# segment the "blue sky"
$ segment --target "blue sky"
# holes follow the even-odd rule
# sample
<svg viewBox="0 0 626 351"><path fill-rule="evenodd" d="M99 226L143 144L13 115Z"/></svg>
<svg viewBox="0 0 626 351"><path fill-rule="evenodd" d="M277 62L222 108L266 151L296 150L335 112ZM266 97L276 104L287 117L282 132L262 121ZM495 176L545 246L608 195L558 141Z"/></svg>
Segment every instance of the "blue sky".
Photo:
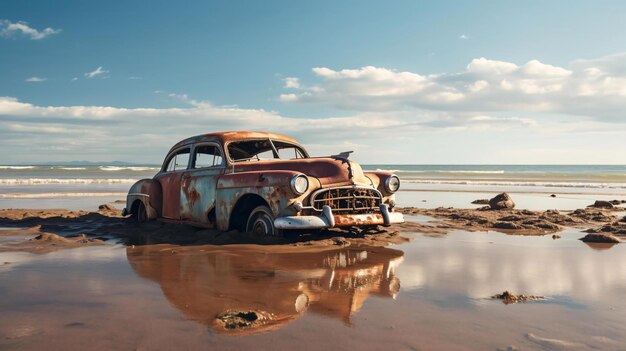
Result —
<svg viewBox="0 0 626 351"><path fill-rule="evenodd" d="M225 129L258 129L282 132L298 137L318 155L355 148L355 157L364 163L626 163L626 156L619 150L626 135L626 91L621 87L626 80L626 3L619 1L570 2L454 1L313 1L200 1L177 3L162 1L2 1L0 5L0 148L9 151L0 156L0 163L76 160L158 162L171 144L188 135Z"/></svg>

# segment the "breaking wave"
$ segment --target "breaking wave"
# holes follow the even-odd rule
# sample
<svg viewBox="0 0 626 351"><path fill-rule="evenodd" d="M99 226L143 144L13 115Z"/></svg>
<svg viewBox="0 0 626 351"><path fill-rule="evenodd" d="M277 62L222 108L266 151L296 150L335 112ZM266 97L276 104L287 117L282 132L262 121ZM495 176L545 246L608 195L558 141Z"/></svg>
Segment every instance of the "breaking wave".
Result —
<svg viewBox="0 0 626 351"><path fill-rule="evenodd" d="M514 186L537 187L547 187L580 188L595 188L599 189L603 188L612 189L626 189L626 183L606 183L584 182L545 182L541 181L537 182L525 181L483 181L475 180L477 181L463 180L441 180L411 179L407 179L402 182L417 184L438 184L461 185L495 186Z"/></svg>
<svg viewBox="0 0 626 351"><path fill-rule="evenodd" d="M71 179L57 178L5 178L0 180L0 184L5 185L39 185L62 184L130 184L134 183L139 179L132 179L128 178L124 179L120 178L75 178Z"/></svg>
<svg viewBox="0 0 626 351"><path fill-rule="evenodd" d="M31 198L53 198L76 197L90 197L119 196L124 197L128 194L117 192L82 192L68 193L53 192L49 193L18 193L0 194L0 198L25 198L23 199Z"/></svg>
<svg viewBox="0 0 626 351"><path fill-rule="evenodd" d="M2 165L1 167L0 165L0 169L9 170L18 170L33 169L36 167L34 166L6 166Z"/></svg>
<svg viewBox="0 0 626 351"><path fill-rule="evenodd" d="M462 174L503 174L506 172L503 170L484 171L480 170L411 170L389 169L379 169L374 170L377 171L381 171L397 173L439 173ZM364 170L367 171L369 170Z"/></svg>
<svg viewBox="0 0 626 351"><path fill-rule="evenodd" d="M146 171L159 170L159 167L136 166L99 166L100 170L107 171L123 171L127 170L134 171Z"/></svg>

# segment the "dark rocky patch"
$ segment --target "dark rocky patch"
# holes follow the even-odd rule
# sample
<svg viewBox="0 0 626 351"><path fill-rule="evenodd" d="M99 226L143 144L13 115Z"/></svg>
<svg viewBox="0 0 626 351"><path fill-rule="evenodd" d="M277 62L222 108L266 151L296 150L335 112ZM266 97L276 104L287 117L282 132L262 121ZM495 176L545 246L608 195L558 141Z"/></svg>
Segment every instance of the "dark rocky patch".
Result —
<svg viewBox="0 0 626 351"><path fill-rule="evenodd" d="M478 199L476 200L475 200L471 202L472 204L487 205L489 204L489 199Z"/></svg>
<svg viewBox="0 0 626 351"><path fill-rule="evenodd" d="M615 236L611 234L605 233L590 233L585 236L584 237L579 239L580 240L584 242L603 243L620 243L621 241L620 239Z"/></svg>
<svg viewBox="0 0 626 351"><path fill-rule="evenodd" d="M541 296L526 295L520 294L518 295L508 291L504 291L503 293L493 295L491 298L494 299L500 299L505 304L513 304L521 302L533 301L545 299L545 297Z"/></svg>

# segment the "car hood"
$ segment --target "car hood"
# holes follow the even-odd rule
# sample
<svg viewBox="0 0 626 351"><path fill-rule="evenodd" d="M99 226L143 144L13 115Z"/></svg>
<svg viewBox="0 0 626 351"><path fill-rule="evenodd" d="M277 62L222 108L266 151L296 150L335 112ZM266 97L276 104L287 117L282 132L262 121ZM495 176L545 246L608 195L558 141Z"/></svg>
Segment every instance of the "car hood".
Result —
<svg viewBox="0 0 626 351"><path fill-rule="evenodd" d="M276 160L240 163L236 163L234 167L236 172L260 171L269 170L287 170L300 172L308 176L315 177L319 180L322 186L333 185L350 185L373 186L372 181L366 176L358 163L346 159L334 158L315 158L288 160Z"/></svg>

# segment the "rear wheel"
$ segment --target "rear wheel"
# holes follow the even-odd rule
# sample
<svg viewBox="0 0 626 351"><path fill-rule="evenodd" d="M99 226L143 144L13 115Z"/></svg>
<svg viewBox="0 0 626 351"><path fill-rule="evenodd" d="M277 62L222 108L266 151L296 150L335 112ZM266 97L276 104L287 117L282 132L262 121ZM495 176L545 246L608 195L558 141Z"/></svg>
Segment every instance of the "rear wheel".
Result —
<svg viewBox="0 0 626 351"><path fill-rule="evenodd" d="M281 231L275 228L274 223L274 217L272 212L270 208L264 205L260 205L262 206L258 206L252 210L248 218L246 226L246 231L255 235L259 237L274 236L281 236Z"/></svg>
<svg viewBox="0 0 626 351"><path fill-rule="evenodd" d="M131 217L134 222L140 224L140 223L144 223L148 221L148 218L146 208L143 202L139 201L138 206L137 204L136 208Z"/></svg>

